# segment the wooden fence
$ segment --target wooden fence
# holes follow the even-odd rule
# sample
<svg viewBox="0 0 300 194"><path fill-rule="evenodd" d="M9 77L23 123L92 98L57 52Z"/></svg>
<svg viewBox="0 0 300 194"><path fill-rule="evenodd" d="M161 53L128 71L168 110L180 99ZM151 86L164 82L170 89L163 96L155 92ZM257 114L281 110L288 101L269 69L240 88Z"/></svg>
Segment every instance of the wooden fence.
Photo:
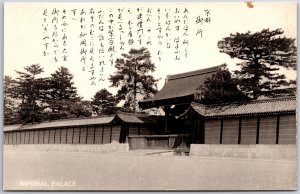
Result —
<svg viewBox="0 0 300 194"><path fill-rule="evenodd" d="M204 143L207 144L296 144L296 117L293 113L293 115L282 115L264 116L248 117L232 118L210 119L205 120L205 139Z"/></svg>
<svg viewBox="0 0 300 194"><path fill-rule="evenodd" d="M132 136L128 136L129 149L131 150L142 149L176 149L176 147L181 146L184 144L188 147L189 145L189 141L188 143L187 137L190 137L190 135L182 134L184 135L179 135L175 134L177 135L148 135Z"/></svg>
<svg viewBox="0 0 300 194"><path fill-rule="evenodd" d="M114 141L119 142L121 126L86 126L84 127L70 127L66 128L46 129L17 131L5 132L4 135L4 144L106 144L110 143Z"/></svg>

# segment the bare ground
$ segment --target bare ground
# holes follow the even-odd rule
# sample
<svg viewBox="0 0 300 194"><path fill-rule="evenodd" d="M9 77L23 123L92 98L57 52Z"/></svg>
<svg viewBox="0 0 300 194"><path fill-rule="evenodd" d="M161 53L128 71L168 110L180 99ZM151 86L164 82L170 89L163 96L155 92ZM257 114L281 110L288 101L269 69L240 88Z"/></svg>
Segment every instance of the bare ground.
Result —
<svg viewBox="0 0 300 194"><path fill-rule="evenodd" d="M285 160L281 161L275 160L263 160L208 158L181 156L175 156L167 154L154 155L150 154L145 155L144 151L138 151L107 153L69 152L26 151L10 150L4 151L3 160L3 180L4 190L296 190L297 162Z"/></svg>

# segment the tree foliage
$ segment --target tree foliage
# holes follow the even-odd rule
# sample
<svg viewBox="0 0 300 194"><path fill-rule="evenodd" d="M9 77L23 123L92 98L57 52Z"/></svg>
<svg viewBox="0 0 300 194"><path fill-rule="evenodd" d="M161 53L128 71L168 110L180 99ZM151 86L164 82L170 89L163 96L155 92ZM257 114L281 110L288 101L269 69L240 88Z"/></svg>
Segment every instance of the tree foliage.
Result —
<svg viewBox="0 0 300 194"><path fill-rule="evenodd" d="M73 76L66 67L60 67L59 69L54 72L48 80L48 88L45 102L48 104L48 108L52 109L51 110L49 114L49 118L50 120L55 119L57 119L69 117L70 107L74 104L80 101L80 99L77 93L77 89L74 85L73 78Z"/></svg>
<svg viewBox="0 0 300 194"><path fill-rule="evenodd" d="M8 76L5 76L4 83L4 118L5 124L28 123L35 123L47 120L54 120L63 118L86 117L92 115L92 107L90 102L86 101L81 101L73 82L73 76L66 67L61 67L48 77L41 77L40 73L43 73L43 69L37 64L24 67L24 71L16 71L18 76L15 80Z"/></svg>
<svg viewBox="0 0 300 194"><path fill-rule="evenodd" d="M122 58L116 59L115 66L117 70L114 75L111 75L109 79L112 87L117 87L118 89L117 96L116 94L118 100L124 100L124 108L129 108L135 112L138 106L137 101L139 99L145 99L149 97L157 92L157 80L151 75L155 70L155 65L151 61L151 56L149 51L145 47L140 49L131 49L128 54L122 54Z"/></svg>
<svg viewBox="0 0 300 194"><path fill-rule="evenodd" d="M15 124L19 122L18 111L19 104L20 104L16 98L17 94L17 90L16 84L17 84L15 80L14 80L9 76L5 76L4 79L4 85L3 89L4 99L4 124L7 125Z"/></svg>
<svg viewBox="0 0 300 194"><path fill-rule="evenodd" d="M38 64L34 64L29 66L24 67L25 72L16 71L19 76L16 80L17 86L16 92L16 97L20 99L21 103L18 112L20 120L25 123L30 123L28 122L34 123L43 120L43 111L44 107L43 106L42 101L45 91L45 78L39 78L39 75L43 72L43 68L41 68Z"/></svg>
<svg viewBox="0 0 300 194"><path fill-rule="evenodd" d="M118 103L118 101L115 96L111 94L108 90L104 89L102 89L97 92L96 93L92 99L91 105L92 103L93 110L97 115L104 114L111 114L115 112L116 110L116 106Z"/></svg>
<svg viewBox="0 0 300 194"><path fill-rule="evenodd" d="M296 52L295 39L284 37L282 29L277 29L272 31L268 29L264 29L260 32L253 33L249 32L232 34L217 43L221 53L226 53L232 58L236 58L243 61L237 65L241 67L239 71L235 71L240 89L244 92L251 95L255 100L260 96L278 96L285 95L286 91L282 88L289 86L290 82L286 80L286 75L278 73L281 67L296 69Z"/></svg>
<svg viewBox="0 0 300 194"><path fill-rule="evenodd" d="M92 106L90 101L80 101L76 102L77 103L71 105L69 114L69 118L73 118L88 117L92 116Z"/></svg>
<svg viewBox="0 0 300 194"><path fill-rule="evenodd" d="M227 68L221 68L217 71L217 73L212 75L212 77L208 78L207 79L204 83L203 87L201 89L201 95L202 97L201 102L205 104L222 103L235 102L248 100L249 98L240 91L237 87L234 81L231 76L231 74L228 70ZM225 67L225 63L224 66Z"/></svg>

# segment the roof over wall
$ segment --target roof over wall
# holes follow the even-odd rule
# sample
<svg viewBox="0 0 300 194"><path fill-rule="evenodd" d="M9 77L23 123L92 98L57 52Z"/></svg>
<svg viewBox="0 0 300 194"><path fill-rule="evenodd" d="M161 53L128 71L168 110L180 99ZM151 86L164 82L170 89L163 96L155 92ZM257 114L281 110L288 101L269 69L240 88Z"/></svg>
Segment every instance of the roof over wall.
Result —
<svg viewBox="0 0 300 194"><path fill-rule="evenodd" d="M144 122L143 119L139 119L141 118L152 117L151 115L145 114L136 114L120 112L114 115L108 115L97 117L86 118L76 119L68 119L51 121L34 124L20 125L12 125L4 126L4 131L26 130L37 129L55 128L62 127L74 127L92 125L90 126L101 125L106 125L111 124L116 121L116 117L117 118L122 121L120 122L135 124L139 124L148 123L150 122ZM150 120L153 121L149 123L156 123L156 120Z"/></svg>
<svg viewBox="0 0 300 194"><path fill-rule="evenodd" d="M16 124L18 125L10 125L4 126L4 130L2 131L11 131L16 130L22 126L21 124Z"/></svg>
<svg viewBox="0 0 300 194"><path fill-rule="evenodd" d="M161 90L157 94L150 98L146 100L139 102L140 107L144 109L149 108L167 105L171 105L179 103L185 103L183 102L190 103L194 98L194 94L196 94L198 89L203 86L206 79L210 77L217 72L218 69L224 65L219 65L221 66L216 66L204 69L178 74L173 75L169 75L167 81Z"/></svg>
<svg viewBox="0 0 300 194"><path fill-rule="evenodd" d="M151 115L143 113L130 113L118 112L117 114L122 121L129 123L142 123L147 124L159 124L164 123L165 116Z"/></svg>
<svg viewBox="0 0 300 194"><path fill-rule="evenodd" d="M140 119L137 115L128 113L118 113L117 115L123 122L130 123L143 123L142 119L141 121Z"/></svg>
<svg viewBox="0 0 300 194"><path fill-rule="evenodd" d="M209 117L231 117L245 115L266 115L282 113L295 113L297 105L296 99L294 96L289 98L278 98L263 100L259 100L251 101L240 103L236 103L221 105L204 105L193 101L189 110L193 110L202 116Z"/></svg>

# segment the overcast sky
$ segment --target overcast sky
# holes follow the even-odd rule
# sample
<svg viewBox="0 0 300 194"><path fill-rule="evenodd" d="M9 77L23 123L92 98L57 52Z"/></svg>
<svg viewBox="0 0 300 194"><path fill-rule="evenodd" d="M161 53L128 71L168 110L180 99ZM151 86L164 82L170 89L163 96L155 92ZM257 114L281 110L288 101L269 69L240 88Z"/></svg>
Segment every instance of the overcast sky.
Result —
<svg viewBox="0 0 300 194"><path fill-rule="evenodd" d="M235 3L169 3L164 3L83 3L11 3L5 3L4 30L4 74L9 76L16 77L15 70L22 71L23 67L33 64L39 64L46 70L41 76L48 76L61 66L67 67L74 76L74 81L80 95L88 101L99 89L106 88L114 94L117 90L109 87L109 83L107 79L115 70L110 63L110 54L107 50L109 45L109 38L113 39L116 51L113 56L113 60L119 57L121 53L126 53L131 48L139 48L143 46L149 48L152 58L152 62L156 65L155 78L161 78L158 84L158 89L162 88L166 75L180 73L200 69L227 63L230 70L236 69L237 60L231 59L228 55L220 53L216 43L231 33L241 33L249 31L255 32L267 28L271 29L282 28L286 37L296 38L297 31L296 20L296 3L253 3L254 8L248 8L245 2ZM82 71L83 65L80 61L81 57L80 52L80 31L80 13L78 12L73 16L71 10L75 9L89 11L92 7L95 11L94 27L95 35L87 35L87 44L92 42L97 53L93 55L96 85L91 85L91 72L87 71L91 68L90 54L87 60L86 71ZM53 43L48 49L49 55L43 56L45 48L43 39L47 34L51 36L55 29L51 21L53 17L49 12L44 18L42 12L46 9L51 12L55 8L60 11L58 15L60 25L63 21L63 9L66 9L66 23L68 23L66 30L67 42L63 47L62 36L63 25L58 26L58 48L53 47ZM99 32L97 29L99 24L98 13L100 9L105 13L104 17L105 39L103 43L106 51L105 55L97 54L100 43L98 39ZM114 21L118 23L118 8L123 8L123 35L118 29L120 24L114 23L114 38L109 37L108 31L109 25L109 14L112 13ZM141 37L143 44L138 44L137 24L140 20L137 16L137 8L141 8L144 33ZM180 60L176 60L176 37L181 41L187 39L189 43L187 50L187 57L185 57L185 45L179 43ZM105 81L98 81L100 77L100 68L98 64L102 56L105 60L104 77ZM129 19L132 23L134 44L130 46L128 45ZM205 10L209 10L210 23L196 23L197 17L206 18ZM169 38L165 35L167 26L165 15L168 11L171 23L169 29ZM86 29L82 31L89 33L91 22L88 13L86 13ZM159 21L162 27L162 46L158 44L159 31L157 30ZM63 48L66 48L68 58L66 62L61 60ZM152 8L151 21L147 21L147 8ZM123 51L119 51L120 43L120 34L125 43ZM296 72L286 71L287 76L292 79L296 77ZM188 36L184 36L184 21L188 26ZM180 30L177 32L175 20L178 15ZM185 22L183 12L186 7L189 12ZM58 62L54 61L54 49L57 49ZM48 33L43 32L43 24L48 24ZM158 19L157 8L161 8L161 20ZM152 45L145 45L148 39L152 40ZM157 52L161 50L160 61ZM180 8L179 13L175 13L176 8ZM197 34L198 30L202 30L202 38L200 33ZM167 48L167 42L170 43L170 49ZM128 9L131 9L131 15L129 15ZM91 46L87 46L88 52ZM151 28L151 32L146 31ZM46 22L43 21L46 16Z"/></svg>

